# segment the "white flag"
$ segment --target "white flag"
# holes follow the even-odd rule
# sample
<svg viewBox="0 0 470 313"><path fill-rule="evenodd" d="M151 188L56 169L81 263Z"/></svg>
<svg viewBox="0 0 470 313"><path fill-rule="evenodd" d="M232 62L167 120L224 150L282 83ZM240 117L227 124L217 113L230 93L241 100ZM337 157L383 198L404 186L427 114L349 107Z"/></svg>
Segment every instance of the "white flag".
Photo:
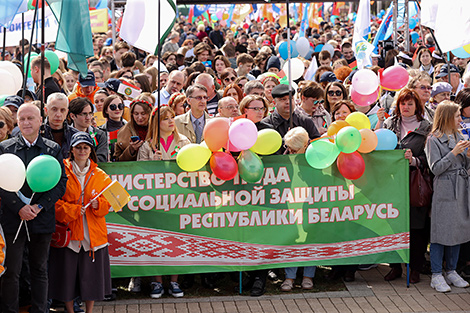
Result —
<svg viewBox="0 0 470 313"><path fill-rule="evenodd" d="M128 0L124 12L120 33L120 37L132 46L136 47L152 54L156 54L159 41L158 34L158 25L160 16L160 39L162 44L165 39L172 29L176 19L176 2L172 0L164 0L160 1L161 15L158 11L158 1L154 0Z"/></svg>
<svg viewBox="0 0 470 313"><path fill-rule="evenodd" d="M354 28L353 40L352 44L356 59L358 68L361 69L372 64L371 61L370 56L375 47L371 44L364 40L364 36L370 33L370 0L360 0Z"/></svg>

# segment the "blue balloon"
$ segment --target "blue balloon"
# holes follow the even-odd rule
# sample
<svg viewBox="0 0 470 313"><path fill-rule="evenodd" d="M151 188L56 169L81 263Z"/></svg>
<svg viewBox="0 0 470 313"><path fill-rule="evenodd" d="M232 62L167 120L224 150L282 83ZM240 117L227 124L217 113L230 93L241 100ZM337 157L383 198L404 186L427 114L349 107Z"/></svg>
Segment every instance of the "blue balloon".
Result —
<svg viewBox="0 0 470 313"><path fill-rule="evenodd" d="M323 48L324 45L322 44L320 44L316 46L314 50L314 52L321 52Z"/></svg>
<svg viewBox="0 0 470 313"><path fill-rule="evenodd" d="M397 137L395 133L388 129L379 129L375 131L374 131L378 139L378 143L376 149L377 150L394 150L396 147L398 142Z"/></svg>
<svg viewBox="0 0 470 313"><path fill-rule="evenodd" d="M291 58L295 58L295 57L299 56L299 54L297 50L296 43L296 41L290 41L291 47Z"/></svg>
<svg viewBox="0 0 470 313"><path fill-rule="evenodd" d="M285 60L289 59L288 58L288 45L287 41L283 42L279 45L279 53L281 57ZM297 50L296 47L296 42L294 41L290 41L291 58L294 58L298 56L299 55Z"/></svg>
<svg viewBox="0 0 470 313"><path fill-rule="evenodd" d="M415 44L416 44L416 43L420 36L419 35L417 32L411 32L410 35L411 35L412 43Z"/></svg>
<svg viewBox="0 0 470 313"><path fill-rule="evenodd" d="M461 58L468 58L470 57L470 53L466 52L463 47L461 47L456 49L455 49L451 51L456 57Z"/></svg>

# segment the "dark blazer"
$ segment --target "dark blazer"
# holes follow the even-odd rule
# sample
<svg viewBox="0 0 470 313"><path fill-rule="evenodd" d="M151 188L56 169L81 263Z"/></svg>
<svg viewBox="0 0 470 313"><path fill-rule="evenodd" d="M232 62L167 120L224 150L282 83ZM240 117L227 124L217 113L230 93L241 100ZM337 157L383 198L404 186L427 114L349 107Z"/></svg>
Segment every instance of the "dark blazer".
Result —
<svg viewBox="0 0 470 313"><path fill-rule="evenodd" d="M37 156L42 155L50 155L57 159L61 165L62 173L61 177L57 185L52 189L46 192L34 194L31 204L41 204L43 208L36 218L27 222L29 232L43 234L53 233L55 230L55 202L65 194L67 178L64 167L62 155L59 145L52 141L39 136L34 146L28 147L20 133L18 136L11 138L0 143L0 154L7 153L11 153L17 155L24 163L26 168L31 161ZM17 231L21 221L20 217L18 213L25 203L23 203L15 192L9 192L0 188L1 205L0 210L2 213L0 217L0 221L5 233L13 234ZM33 194L26 180L20 191L24 196L30 198Z"/></svg>
<svg viewBox="0 0 470 313"><path fill-rule="evenodd" d="M74 134L78 132L79 131L65 122L63 123L64 133L64 142L61 143L60 147L62 154L62 158L65 159L69 157L71 139ZM44 138L46 138L53 141L52 129L51 128L47 119L46 119L45 123L41 126L40 133L40 135Z"/></svg>

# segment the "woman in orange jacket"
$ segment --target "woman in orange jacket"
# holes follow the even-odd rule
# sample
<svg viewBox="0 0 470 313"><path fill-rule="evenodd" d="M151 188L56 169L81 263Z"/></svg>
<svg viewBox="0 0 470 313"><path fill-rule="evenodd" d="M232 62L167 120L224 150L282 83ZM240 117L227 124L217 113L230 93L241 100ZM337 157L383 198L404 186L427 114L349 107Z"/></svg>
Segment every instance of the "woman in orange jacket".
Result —
<svg viewBox="0 0 470 313"><path fill-rule="evenodd" d="M71 230L71 240L66 248L50 248L49 298L64 301L68 312L73 313L73 299L79 296L86 302L86 313L92 313L94 301L104 299L104 295L111 294L111 282L106 223L105 216L109 211L110 205L103 196L95 197L112 182L109 176L103 171L97 167L93 141L90 135L84 132L79 132L73 135L71 142L70 158L64 161L68 179L66 193L56 204L56 220L67 225Z"/></svg>

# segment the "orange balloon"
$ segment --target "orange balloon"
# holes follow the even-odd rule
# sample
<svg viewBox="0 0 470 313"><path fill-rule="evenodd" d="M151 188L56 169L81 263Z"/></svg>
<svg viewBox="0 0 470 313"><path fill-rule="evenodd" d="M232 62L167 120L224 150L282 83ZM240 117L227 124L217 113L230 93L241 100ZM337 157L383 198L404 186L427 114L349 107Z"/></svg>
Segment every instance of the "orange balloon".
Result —
<svg viewBox="0 0 470 313"><path fill-rule="evenodd" d="M203 131L204 140L206 145L212 152L216 152L226 145L228 141L228 136L229 124L228 119L221 117L217 117L207 121Z"/></svg>
<svg viewBox="0 0 470 313"><path fill-rule="evenodd" d="M339 130L343 128L343 127L350 126L347 122L342 120L338 120L338 121L333 122L328 128L327 132L328 136L333 136L337 134Z"/></svg>
<svg viewBox="0 0 470 313"><path fill-rule="evenodd" d="M362 142L360 146L357 151L361 153L368 153L374 150L375 150L376 146L377 146L378 140L377 136L372 130L364 128L364 129L359 130L361 134L362 140Z"/></svg>

